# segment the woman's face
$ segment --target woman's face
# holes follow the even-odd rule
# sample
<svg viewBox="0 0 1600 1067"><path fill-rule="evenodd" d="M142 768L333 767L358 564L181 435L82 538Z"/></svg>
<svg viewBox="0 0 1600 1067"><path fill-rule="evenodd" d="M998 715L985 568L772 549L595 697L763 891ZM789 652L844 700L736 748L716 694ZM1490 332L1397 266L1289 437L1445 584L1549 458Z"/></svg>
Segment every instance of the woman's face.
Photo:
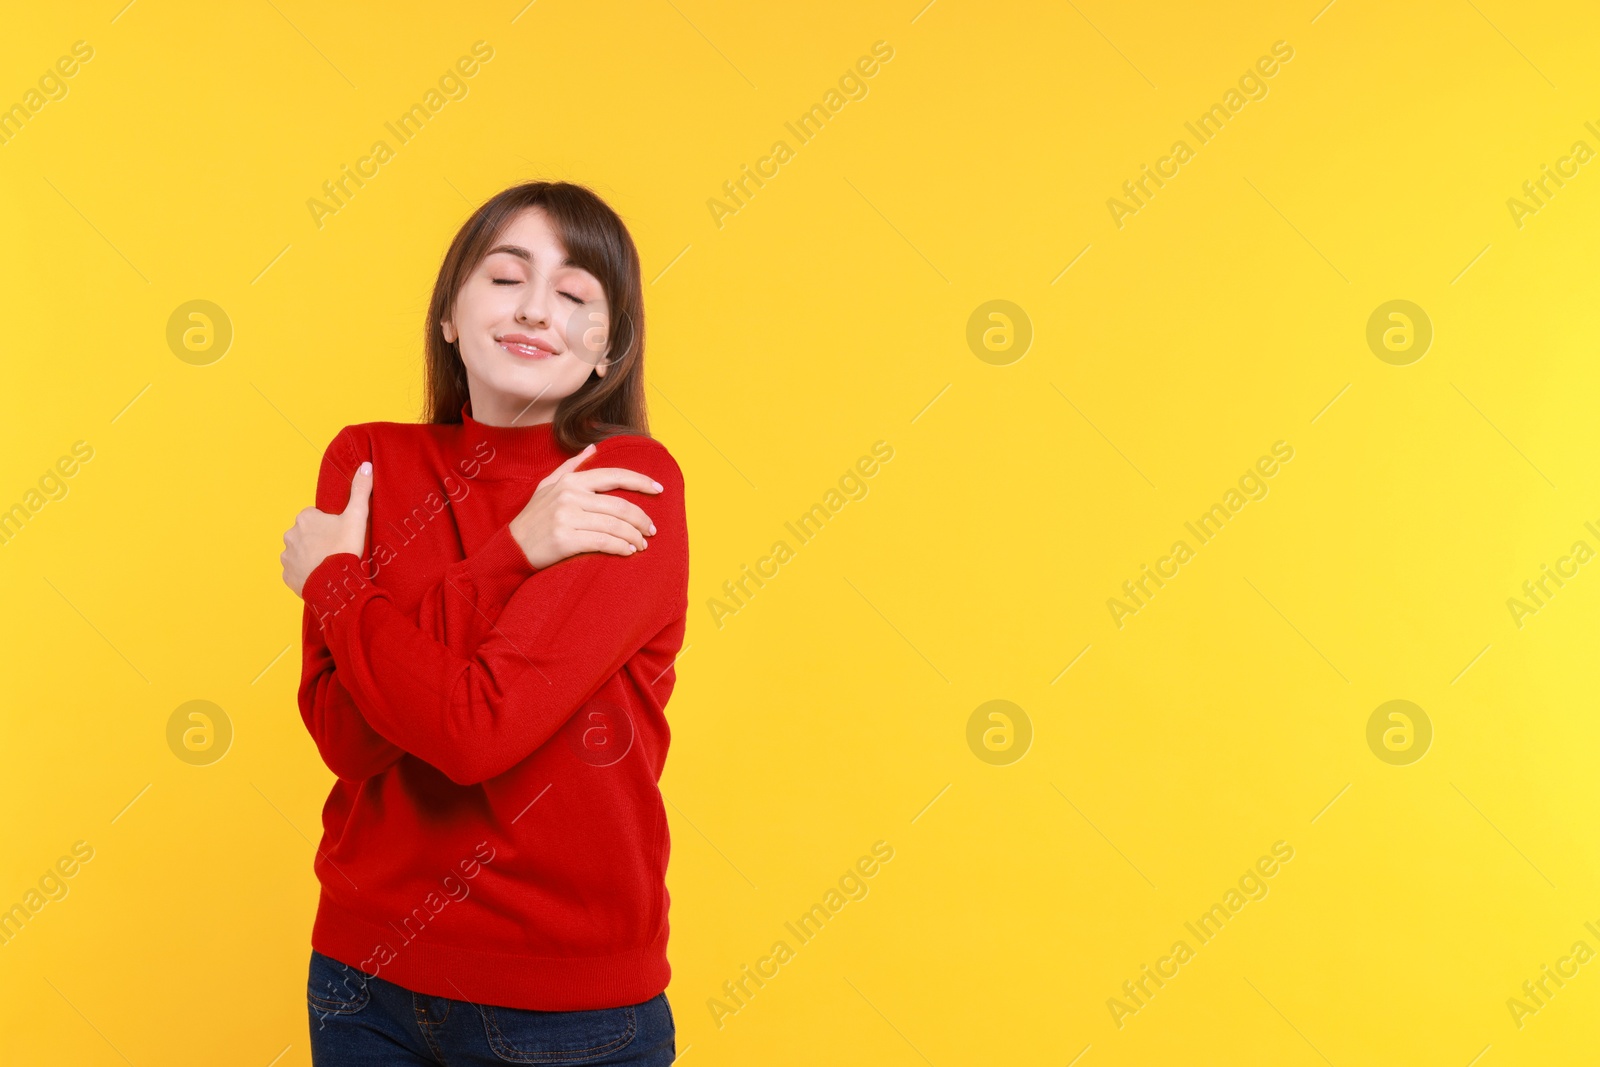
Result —
<svg viewBox="0 0 1600 1067"><path fill-rule="evenodd" d="M567 252L542 209L534 207L518 214L458 291L452 315L440 324L447 341L456 342L465 367L474 420L491 425L529 425L552 421L558 402L578 390L592 373L605 375L609 311L603 288L595 275L566 262Z"/></svg>

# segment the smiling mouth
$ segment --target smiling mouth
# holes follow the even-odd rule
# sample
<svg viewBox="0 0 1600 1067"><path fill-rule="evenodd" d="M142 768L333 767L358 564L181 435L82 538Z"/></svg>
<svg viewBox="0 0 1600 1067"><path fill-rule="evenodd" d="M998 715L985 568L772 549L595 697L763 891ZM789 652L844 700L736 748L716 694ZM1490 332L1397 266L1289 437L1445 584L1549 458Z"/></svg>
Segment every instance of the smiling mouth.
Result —
<svg viewBox="0 0 1600 1067"><path fill-rule="evenodd" d="M517 356L527 359L543 359L552 357L556 354L537 346L502 340L497 343L505 350Z"/></svg>

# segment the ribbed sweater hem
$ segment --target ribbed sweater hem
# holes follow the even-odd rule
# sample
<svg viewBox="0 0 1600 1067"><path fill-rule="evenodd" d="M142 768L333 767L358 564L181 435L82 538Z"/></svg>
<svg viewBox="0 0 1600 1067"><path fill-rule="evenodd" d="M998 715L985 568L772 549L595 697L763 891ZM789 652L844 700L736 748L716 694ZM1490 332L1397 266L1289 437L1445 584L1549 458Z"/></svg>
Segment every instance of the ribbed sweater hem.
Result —
<svg viewBox="0 0 1600 1067"><path fill-rule="evenodd" d="M666 989L672 972L666 955L667 933L665 923L657 943L614 955L579 957L543 957L434 943L424 937L398 946L387 964L373 957L374 945L395 943L395 931L338 906L323 894L313 927L312 948L371 976L361 963L376 967L376 976L414 992L510 1008L550 1011L592 1010L644 1003Z"/></svg>

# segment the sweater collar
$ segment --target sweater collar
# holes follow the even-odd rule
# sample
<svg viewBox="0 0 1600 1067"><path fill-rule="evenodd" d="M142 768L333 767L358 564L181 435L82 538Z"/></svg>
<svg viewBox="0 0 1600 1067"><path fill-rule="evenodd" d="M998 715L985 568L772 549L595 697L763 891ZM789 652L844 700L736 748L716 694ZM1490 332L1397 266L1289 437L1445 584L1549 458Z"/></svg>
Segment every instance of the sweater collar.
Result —
<svg viewBox="0 0 1600 1067"><path fill-rule="evenodd" d="M463 404L461 411L462 439L467 451L472 451L478 442L485 441L493 448L496 457L508 460L517 468L530 467L547 472L574 454L561 448L555 437L552 422L515 426L497 426L480 423L471 416L471 399Z"/></svg>

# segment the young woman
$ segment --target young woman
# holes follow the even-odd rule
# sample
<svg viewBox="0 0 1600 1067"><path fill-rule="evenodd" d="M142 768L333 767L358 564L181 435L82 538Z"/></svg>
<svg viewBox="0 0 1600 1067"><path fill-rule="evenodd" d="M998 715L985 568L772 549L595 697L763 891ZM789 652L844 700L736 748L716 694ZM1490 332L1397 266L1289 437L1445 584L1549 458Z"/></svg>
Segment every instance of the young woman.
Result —
<svg viewBox="0 0 1600 1067"><path fill-rule="evenodd" d="M299 709L324 761L338 778L326 802L315 870L321 884L307 994L316 1064L671 1064L676 1028L668 1000L668 829L658 785L671 733L664 713L686 627L688 550L682 474L669 452L647 434L643 389L644 321L639 256L620 218L587 188L540 181L504 190L477 210L457 234L438 274L427 318L427 422L347 425L323 455L314 508L302 511L284 538L283 580L305 600Z"/></svg>

